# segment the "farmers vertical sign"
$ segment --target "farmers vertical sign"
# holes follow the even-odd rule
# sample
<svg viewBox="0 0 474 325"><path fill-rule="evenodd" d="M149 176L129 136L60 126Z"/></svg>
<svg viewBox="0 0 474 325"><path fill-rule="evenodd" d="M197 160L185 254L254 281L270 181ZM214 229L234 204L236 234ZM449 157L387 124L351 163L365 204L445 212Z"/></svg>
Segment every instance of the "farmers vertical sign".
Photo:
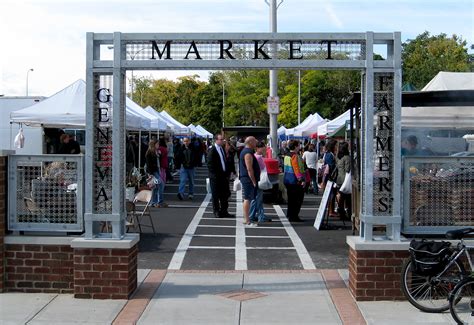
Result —
<svg viewBox="0 0 474 325"><path fill-rule="evenodd" d="M394 158L394 132L395 128L394 105L394 78L393 73L374 73L374 135L373 139L374 151L374 163L373 204L373 216L387 216L392 215L393 204Z"/></svg>

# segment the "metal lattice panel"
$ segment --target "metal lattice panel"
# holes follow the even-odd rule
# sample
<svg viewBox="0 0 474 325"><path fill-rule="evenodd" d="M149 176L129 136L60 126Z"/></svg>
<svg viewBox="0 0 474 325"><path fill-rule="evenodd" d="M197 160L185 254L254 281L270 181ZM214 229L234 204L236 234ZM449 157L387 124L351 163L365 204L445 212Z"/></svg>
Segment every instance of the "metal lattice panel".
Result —
<svg viewBox="0 0 474 325"><path fill-rule="evenodd" d="M10 180L9 197L9 229L19 231L35 230L58 231L82 231L82 156L75 157L43 156L16 156L10 156L9 165L9 176Z"/></svg>
<svg viewBox="0 0 474 325"><path fill-rule="evenodd" d="M373 143L374 175L373 198L373 215L382 216L387 216L392 215L392 198L394 169L394 159L393 155L395 122L394 113L394 77L393 73L375 73L374 84L374 136Z"/></svg>
<svg viewBox="0 0 474 325"><path fill-rule="evenodd" d="M437 157L415 158L405 157L404 172L404 200L405 204L404 229L408 232L415 230L430 233L442 233L449 229L467 226L474 226L474 158L470 157L459 158L455 157Z"/></svg>
<svg viewBox="0 0 474 325"><path fill-rule="evenodd" d="M170 57L174 60L196 59L198 54L202 60L217 60L220 56L220 43L217 41L195 41L196 48L192 47L190 42L177 41L173 41L169 43ZM331 43L331 58L337 60L365 60L365 42L361 41L340 41ZM302 60L325 60L328 56L328 45L326 41L320 40L304 41L300 43L295 43L292 47L300 49L293 52L294 57L298 57L302 56ZM126 44L127 60L148 60L153 57L158 60L157 52L153 53L153 48L152 43L134 42ZM255 58L255 48L256 44L254 42L232 41L232 46L228 52L235 58L243 60L250 60ZM277 59L288 59L290 56L290 45L286 42L276 42ZM160 52L163 52L163 59L167 56L166 41L157 41L156 44ZM269 41L260 48L272 59L272 42ZM263 40L257 43L258 49L264 42ZM258 58L263 59L265 58L263 54L259 53ZM228 48L229 43L223 43L223 48ZM228 58L227 53L224 58Z"/></svg>

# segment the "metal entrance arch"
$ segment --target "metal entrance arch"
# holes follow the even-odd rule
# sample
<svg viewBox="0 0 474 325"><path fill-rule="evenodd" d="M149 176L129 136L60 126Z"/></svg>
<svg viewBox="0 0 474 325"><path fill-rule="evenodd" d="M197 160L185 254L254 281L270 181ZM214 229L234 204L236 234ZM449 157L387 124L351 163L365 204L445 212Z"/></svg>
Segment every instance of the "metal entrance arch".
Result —
<svg viewBox="0 0 474 325"><path fill-rule="evenodd" d="M400 155L401 113L401 36L400 32L388 33L244 33L163 34L155 33L133 34L116 32L112 33L87 33L87 86L86 99L87 119L85 179L85 226L87 239L100 238L122 239L124 235L126 214L125 205L125 74L126 70L195 70L280 69L311 70L352 69L361 70L362 109L361 160L361 237L371 241L373 225L387 225L387 238L396 241L400 239L401 160ZM374 48L378 45L386 46L387 59L374 61ZM111 222L112 233L100 233L100 222ZM113 60L103 59L111 45L114 49ZM134 52L133 60L126 55Z"/></svg>

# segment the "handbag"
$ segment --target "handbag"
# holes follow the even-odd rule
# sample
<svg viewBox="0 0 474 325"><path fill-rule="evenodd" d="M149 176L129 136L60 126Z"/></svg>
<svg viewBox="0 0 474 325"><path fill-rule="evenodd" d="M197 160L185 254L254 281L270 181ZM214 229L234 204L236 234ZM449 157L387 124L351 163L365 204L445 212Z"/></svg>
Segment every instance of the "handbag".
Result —
<svg viewBox="0 0 474 325"><path fill-rule="evenodd" d="M262 171L260 175L260 179L258 183L258 188L264 190L272 189L273 185L269 179L268 174L266 171Z"/></svg>
<svg viewBox="0 0 474 325"><path fill-rule="evenodd" d="M207 193L211 193L210 178L206 178L206 187Z"/></svg>
<svg viewBox="0 0 474 325"><path fill-rule="evenodd" d="M154 188L161 183L161 178L156 178L155 176L151 175L150 175L147 180L147 186L149 189L153 189Z"/></svg>
<svg viewBox="0 0 474 325"><path fill-rule="evenodd" d="M349 172L347 173L346 174L344 180L339 191L344 194L351 194L352 190L352 182L351 173Z"/></svg>
<svg viewBox="0 0 474 325"><path fill-rule="evenodd" d="M242 189L242 186L240 180L237 178L236 178L233 183L233 191L238 191Z"/></svg>

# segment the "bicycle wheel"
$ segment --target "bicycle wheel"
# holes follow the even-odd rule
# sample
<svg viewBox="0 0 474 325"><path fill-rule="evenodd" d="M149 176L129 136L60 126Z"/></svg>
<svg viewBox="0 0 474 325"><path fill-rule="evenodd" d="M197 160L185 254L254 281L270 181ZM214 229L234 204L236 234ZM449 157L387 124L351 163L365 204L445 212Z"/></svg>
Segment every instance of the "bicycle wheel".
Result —
<svg viewBox="0 0 474 325"><path fill-rule="evenodd" d="M430 313L436 313L445 311L449 309L449 304L448 297L450 292L461 279L461 278L464 273L464 267L456 261L450 267L443 275L438 278L432 276L420 275L415 272L412 267L412 261L408 260L404 265L402 269L401 279L402 289L406 297L411 304L422 311Z"/></svg>
<svg viewBox="0 0 474 325"><path fill-rule="evenodd" d="M470 277L462 281L455 287L450 296L449 302L449 306L451 314L455 321L459 324L465 324L474 325L474 278Z"/></svg>

